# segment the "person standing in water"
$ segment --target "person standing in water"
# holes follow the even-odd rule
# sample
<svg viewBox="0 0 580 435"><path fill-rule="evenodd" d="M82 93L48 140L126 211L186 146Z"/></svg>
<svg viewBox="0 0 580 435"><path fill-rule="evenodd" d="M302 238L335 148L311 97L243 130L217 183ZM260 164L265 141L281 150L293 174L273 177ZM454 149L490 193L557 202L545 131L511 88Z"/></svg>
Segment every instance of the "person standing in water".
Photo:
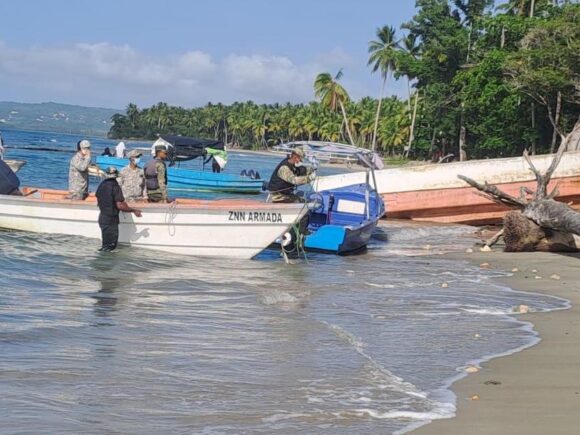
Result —
<svg viewBox="0 0 580 435"><path fill-rule="evenodd" d="M97 190L96 195L98 206L100 211L98 221L101 230L102 238L102 245L99 251L107 252L112 251L117 247L119 236L119 212L122 211L135 214L138 218L142 216L141 210L130 207L125 201L121 188L116 180L119 175L118 170L114 167L109 167L105 172L105 180L101 182Z"/></svg>

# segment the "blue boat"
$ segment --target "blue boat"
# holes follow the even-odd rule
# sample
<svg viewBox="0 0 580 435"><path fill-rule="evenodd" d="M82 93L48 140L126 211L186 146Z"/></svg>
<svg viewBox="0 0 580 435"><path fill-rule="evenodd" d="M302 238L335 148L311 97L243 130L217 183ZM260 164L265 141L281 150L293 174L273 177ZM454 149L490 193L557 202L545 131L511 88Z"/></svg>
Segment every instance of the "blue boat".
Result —
<svg viewBox="0 0 580 435"><path fill-rule="evenodd" d="M365 248L373 233L379 220L385 213L385 206L381 197L375 190L371 190L368 184L357 184L311 194L310 198L319 205L309 213L308 233L304 238L304 249L332 253L341 255L359 252Z"/></svg>
<svg viewBox="0 0 580 435"><path fill-rule="evenodd" d="M199 191L228 192L233 193L256 194L261 193L264 180L257 178L253 178L246 176L200 171L169 166L167 169L168 183L169 188L174 190L179 189ZM105 156L98 156L95 163L103 170L110 166L114 166L119 170L128 165L128 159Z"/></svg>

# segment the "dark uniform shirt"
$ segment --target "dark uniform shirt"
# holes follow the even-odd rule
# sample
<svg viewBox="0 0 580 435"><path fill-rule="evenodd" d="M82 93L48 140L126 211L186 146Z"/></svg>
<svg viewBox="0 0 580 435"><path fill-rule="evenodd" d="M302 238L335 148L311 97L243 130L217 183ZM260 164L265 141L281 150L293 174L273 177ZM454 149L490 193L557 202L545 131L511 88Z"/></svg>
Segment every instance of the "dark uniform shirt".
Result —
<svg viewBox="0 0 580 435"><path fill-rule="evenodd" d="M116 179L105 179L99 186L96 192L96 197L100 211L99 218L99 225L109 225L119 223L119 210L117 206L117 202L124 202L125 200L121 188Z"/></svg>

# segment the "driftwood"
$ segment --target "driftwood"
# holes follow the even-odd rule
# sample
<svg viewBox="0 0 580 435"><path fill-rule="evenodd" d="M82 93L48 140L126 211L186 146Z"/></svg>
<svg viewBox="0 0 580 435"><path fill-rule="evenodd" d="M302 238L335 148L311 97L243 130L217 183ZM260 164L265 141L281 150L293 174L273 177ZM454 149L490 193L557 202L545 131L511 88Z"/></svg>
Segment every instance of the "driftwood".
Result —
<svg viewBox="0 0 580 435"><path fill-rule="evenodd" d="M549 193L547 187L565 151L570 148L574 148L580 136L580 118L573 130L562 142L549 167L543 175L536 169L526 150L523 155L535 176L537 184L535 192L524 187L520 188L520 197L514 197L487 183L482 184L462 175L457 176L479 191L481 195L497 203L519 210L508 212L504 218L504 225L502 230L486 243L487 247L493 245L503 235L506 251L531 251L535 250L576 252L580 250L580 214L566 204L553 200L558 194L557 186Z"/></svg>

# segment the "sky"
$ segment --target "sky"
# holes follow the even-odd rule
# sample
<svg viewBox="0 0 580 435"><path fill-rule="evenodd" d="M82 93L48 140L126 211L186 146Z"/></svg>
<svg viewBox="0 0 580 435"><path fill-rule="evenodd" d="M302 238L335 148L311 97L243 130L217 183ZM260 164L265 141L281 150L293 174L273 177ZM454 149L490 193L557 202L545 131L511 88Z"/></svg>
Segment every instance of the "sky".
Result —
<svg viewBox="0 0 580 435"><path fill-rule="evenodd" d="M203 105L208 102L230 104L235 101L253 100L258 103L298 103L314 100L313 83L317 73L328 72L334 75L342 67L344 75L340 81L354 99L369 96L377 97L381 78L367 66L369 41L375 39L377 28L390 24L397 29L414 15L414 0L117 0L19 0L0 2L0 101L37 102L53 102L123 109L131 102L143 108L161 101L189 108ZM391 81L387 84L387 94L406 96L406 81Z"/></svg>

